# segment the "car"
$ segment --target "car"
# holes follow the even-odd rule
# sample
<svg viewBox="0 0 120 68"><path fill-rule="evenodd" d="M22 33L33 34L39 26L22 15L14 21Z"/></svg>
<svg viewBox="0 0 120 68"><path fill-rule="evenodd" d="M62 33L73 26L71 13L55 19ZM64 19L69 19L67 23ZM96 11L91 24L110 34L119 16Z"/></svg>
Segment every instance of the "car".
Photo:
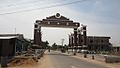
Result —
<svg viewBox="0 0 120 68"><path fill-rule="evenodd" d="M66 52L65 49L61 49L61 52L64 53Z"/></svg>
<svg viewBox="0 0 120 68"><path fill-rule="evenodd" d="M96 54L96 52L94 51L88 51L88 54Z"/></svg>
<svg viewBox="0 0 120 68"><path fill-rule="evenodd" d="M89 50L82 50L79 52L86 54L90 53L87 51Z"/></svg>

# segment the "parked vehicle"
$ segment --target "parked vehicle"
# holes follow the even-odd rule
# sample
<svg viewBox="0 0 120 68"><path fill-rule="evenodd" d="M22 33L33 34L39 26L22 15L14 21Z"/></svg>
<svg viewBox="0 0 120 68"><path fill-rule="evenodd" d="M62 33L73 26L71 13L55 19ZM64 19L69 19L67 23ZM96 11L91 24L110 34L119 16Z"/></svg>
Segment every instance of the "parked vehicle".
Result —
<svg viewBox="0 0 120 68"><path fill-rule="evenodd" d="M88 54L90 52L87 50L81 50L80 53Z"/></svg>
<svg viewBox="0 0 120 68"><path fill-rule="evenodd" d="M81 50L77 52L79 53L90 54L96 54L96 52L94 51L85 50Z"/></svg>
<svg viewBox="0 0 120 68"><path fill-rule="evenodd" d="M94 51L88 51L88 54L96 54L96 52Z"/></svg>
<svg viewBox="0 0 120 68"><path fill-rule="evenodd" d="M61 49L61 52L64 53L66 52L65 49Z"/></svg>

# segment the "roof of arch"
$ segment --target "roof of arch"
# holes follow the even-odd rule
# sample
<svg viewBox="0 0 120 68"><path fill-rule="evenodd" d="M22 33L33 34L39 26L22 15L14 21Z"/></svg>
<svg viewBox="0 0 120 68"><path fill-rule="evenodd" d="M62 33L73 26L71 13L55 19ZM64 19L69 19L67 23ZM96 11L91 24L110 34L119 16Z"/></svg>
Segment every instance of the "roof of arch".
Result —
<svg viewBox="0 0 120 68"><path fill-rule="evenodd" d="M56 27L69 28L74 28L79 27L80 23L76 22L74 22L68 18L59 14L58 12L56 15L51 16L47 17L44 19L40 20L36 20L36 23L38 23L43 27Z"/></svg>

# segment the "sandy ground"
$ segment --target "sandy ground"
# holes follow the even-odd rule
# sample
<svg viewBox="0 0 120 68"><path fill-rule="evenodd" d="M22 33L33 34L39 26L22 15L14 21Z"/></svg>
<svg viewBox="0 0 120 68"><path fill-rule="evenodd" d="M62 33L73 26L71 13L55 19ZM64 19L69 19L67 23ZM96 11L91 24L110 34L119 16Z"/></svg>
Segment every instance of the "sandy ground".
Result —
<svg viewBox="0 0 120 68"><path fill-rule="evenodd" d="M37 64L37 63L34 59L30 58L29 59L27 58L22 59L24 58L19 59L21 58L17 59L16 59L12 61L12 62L8 64L8 68L22 68L23 67L24 68L33 66Z"/></svg>
<svg viewBox="0 0 120 68"><path fill-rule="evenodd" d="M36 68L54 68L48 55L46 53L43 58L40 60L39 60L38 64L41 64L37 66L39 67Z"/></svg>
<svg viewBox="0 0 120 68"><path fill-rule="evenodd" d="M51 63L48 55L47 54L43 54L45 55L39 59L38 62L37 62L32 59L22 60L24 59L20 60L22 59L15 61L14 61L8 65L9 67L7 68L53 68L52 63Z"/></svg>

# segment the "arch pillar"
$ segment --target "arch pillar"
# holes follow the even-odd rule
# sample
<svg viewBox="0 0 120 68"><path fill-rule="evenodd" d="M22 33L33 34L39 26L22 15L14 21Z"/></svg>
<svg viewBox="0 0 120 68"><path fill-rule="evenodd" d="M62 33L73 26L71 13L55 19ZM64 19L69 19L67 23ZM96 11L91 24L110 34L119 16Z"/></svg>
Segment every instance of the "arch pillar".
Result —
<svg viewBox="0 0 120 68"><path fill-rule="evenodd" d="M77 28L74 28L74 46L77 46Z"/></svg>
<svg viewBox="0 0 120 68"><path fill-rule="evenodd" d="M74 50L74 55L76 55L77 49L77 45L78 47L77 42L77 28L74 28L74 46L75 52Z"/></svg>
<svg viewBox="0 0 120 68"><path fill-rule="evenodd" d="M36 22L34 25L34 44L41 45L42 42L41 37L42 33L41 35L41 25L40 27L39 23Z"/></svg>

